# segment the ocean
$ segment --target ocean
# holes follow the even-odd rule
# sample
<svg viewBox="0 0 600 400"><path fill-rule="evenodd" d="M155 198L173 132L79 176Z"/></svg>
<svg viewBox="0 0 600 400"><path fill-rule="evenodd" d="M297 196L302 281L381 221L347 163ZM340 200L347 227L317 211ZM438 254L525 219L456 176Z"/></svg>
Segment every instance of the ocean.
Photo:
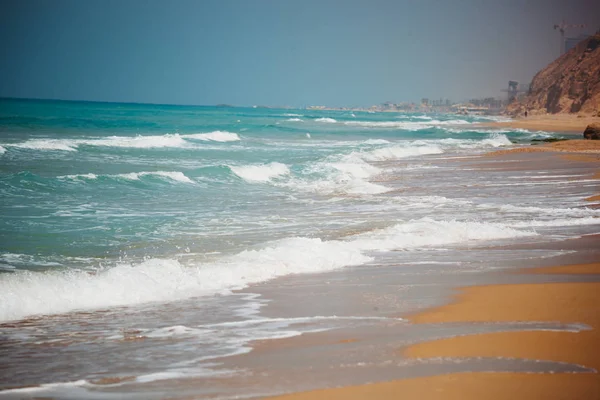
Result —
<svg viewBox="0 0 600 400"><path fill-rule="evenodd" d="M251 290L278 277L320 277L339 271L364 271L382 264L401 272L406 267L418 275L432 272L456 274L492 269L507 261L507 252L488 252L487 262L465 250L501 244L549 242L599 232L599 210L580 206L599 187L590 170L551 168L541 172L507 168L483 174L478 162L487 152L531 143L533 139L560 137L558 133L486 128L477 124L502 119L497 117L432 114L103 103L4 99L0 101L0 312L0 399L47 395L62 398L164 398L164 383L248 374L248 369L224 368L221 360L251 352L254 342L373 323L392 317L361 313L329 314L323 309L310 314L271 318L261 315L261 309L276 302ZM205 392L206 398L240 398L240 391ZM520 261L532 255L513 250L508 256ZM534 257L548 257L563 253L546 251Z"/></svg>

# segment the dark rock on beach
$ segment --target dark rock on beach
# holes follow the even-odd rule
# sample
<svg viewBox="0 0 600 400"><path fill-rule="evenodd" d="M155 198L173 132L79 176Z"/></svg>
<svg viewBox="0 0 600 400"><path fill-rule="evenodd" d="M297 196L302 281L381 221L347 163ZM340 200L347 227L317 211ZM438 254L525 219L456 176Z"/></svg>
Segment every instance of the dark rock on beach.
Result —
<svg viewBox="0 0 600 400"><path fill-rule="evenodd" d="M583 134L584 138L584 139L595 140L600 140L600 123L593 123L588 125Z"/></svg>

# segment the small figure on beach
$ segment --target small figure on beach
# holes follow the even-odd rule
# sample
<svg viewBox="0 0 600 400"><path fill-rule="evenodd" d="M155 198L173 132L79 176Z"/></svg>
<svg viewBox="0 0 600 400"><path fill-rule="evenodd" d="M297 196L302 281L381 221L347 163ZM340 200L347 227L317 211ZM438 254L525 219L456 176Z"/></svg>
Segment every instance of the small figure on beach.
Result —
<svg viewBox="0 0 600 400"><path fill-rule="evenodd" d="M524 114L525 117L529 116L528 115L528 111L526 110Z"/></svg>

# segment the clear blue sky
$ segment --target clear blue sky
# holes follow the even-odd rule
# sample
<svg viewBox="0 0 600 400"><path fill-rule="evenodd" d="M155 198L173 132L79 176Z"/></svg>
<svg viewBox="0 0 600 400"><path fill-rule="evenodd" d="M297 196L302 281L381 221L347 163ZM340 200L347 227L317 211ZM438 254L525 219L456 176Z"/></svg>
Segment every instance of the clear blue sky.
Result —
<svg viewBox="0 0 600 400"><path fill-rule="evenodd" d="M560 45L559 34L552 26L563 19L572 23L586 23L590 33L600 28L600 5L597 0L431 0L363 1L219 0L213 1L67 0L0 0L0 96L87 100L191 104L282 105L303 106L313 104L361 106L390 101L418 100L422 97L460 99L476 96L499 96L509 79L528 82L537 71L558 56ZM573 30L567 33L578 34L583 30Z"/></svg>

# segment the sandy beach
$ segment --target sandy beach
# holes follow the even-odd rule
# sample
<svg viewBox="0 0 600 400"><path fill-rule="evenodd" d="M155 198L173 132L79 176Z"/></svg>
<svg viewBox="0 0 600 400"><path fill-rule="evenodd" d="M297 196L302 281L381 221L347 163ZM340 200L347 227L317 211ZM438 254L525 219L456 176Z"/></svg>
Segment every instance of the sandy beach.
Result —
<svg viewBox="0 0 600 400"><path fill-rule="evenodd" d="M595 141L569 140L563 142L533 145L494 153L448 152L379 162L375 165L391 172L377 176L377 183L391 189L377 199L387 207L381 209L369 198L348 209L335 209L343 226L322 232L320 244L336 243L330 253L338 257L342 245L362 246L372 262L312 273L290 273L223 296L167 304L149 313L146 307L123 313L93 354L94 362L104 357L107 367L93 375L68 375L90 380L73 390L73 384L37 386L42 383L66 381L58 376L44 382L47 372L42 369L37 376L24 375L0 395L15 400L32 391L40 398L82 398L136 393L141 398L263 398L285 394L282 398L314 399L419 398L441 399L522 398L597 398L599 388L597 351L599 321L596 311L600 293L597 204L600 155ZM80 344L82 326L90 326L90 336L118 314L80 312L0 327L5 331L44 332L50 328L64 330L58 342L40 342L34 335L30 345L15 341L4 348L7 359L22 370L35 371L62 361L63 368L82 369L74 360L85 360L90 351ZM160 369L165 358L182 357L172 379L159 379L140 354L154 354ZM187 377L180 365L196 366L204 351L217 344L224 355ZM131 359L144 364L137 374L132 374ZM355 225L347 224L362 209L368 210ZM322 262L318 254L302 266ZM291 253L296 259L309 251ZM148 320L163 321L155 328ZM531 147L544 151L522 152ZM327 213L327 223L337 214ZM500 141L491 149L507 145Z"/></svg>
<svg viewBox="0 0 600 400"><path fill-rule="evenodd" d="M586 161L596 161L600 160L600 141L579 139L570 139L568 140L555 142L510 149L500 150L486 154L489 156L496 156L505 154L518 153L547 152L558 152L594 154L590 157L588 156Z"/></svg>
<svg viewBox="0 0 600 400"><path fill-rule="evenodd" d="M454 303L412 316L411 321L422 324L474 321L483 322L520 321L547 321L583 324L585 330L578 332L535 331L505 332L460 336L413 345L400 351L406 356L417 359L441 357L492 357L537 359L571 363L587 367L596 371L600 370L600 352L596 346L600 341L600 314L596 311L600 300L600 282L577 283L494 285L463 289ZM281 399L339 399L396 398L400 397L434 399L479 399L483 397L497 399L510 398L591 399L600 397L600 377L597 372L580 374L459 373L358 386L314 391L277 397ZM524 272L540 274L596 274L600 272L600 264L595 264L551 267Z"/></svg>
<svg viewBox="0 0 600 400"><path fill-rule="evenodd" d="M573 260L566 264L513 270L503 274L517 283L488 284L460 289L451 303L407 316L412 323L425 326L464 323L538 323L543 322L569 324L578 328L573 330L529 330L466 334L421 342L396 349L396 356L415 360L493 358L508 360L541 360L572 364L585 368L586 372L574 373L461 372L310 391L274 397L283 400L424 398L422 399L529 399L533 398L562 399L600 399L600 349L600 314L597 309L600 302L600 263L576 263L578 252L592 250L599 236L591 236L562 248L579 249L556 261ZM600 159L595 155L600 149L595 141L571 140L564 142L544 144L532 151L550 152L544 163L556 158L579 164L593 165ZM528 157L521 148L493 153L487 157L504 160L510 156ZM530 278L553 276L562 279L557 282L531 282ZM592 196L585 200L597 201L599 196ZM530 164L535 165L536 160L529 160ZM569 277L578 277L572 282Z"/></svg>
<svg viewBox="0 0 600 400"><path fill-rule="evenodd" d="M525 129L535 131L540 131L555 132L573 134L578 134L582 136L587 125L600 122L600 117L584 116L580 116L569 114L557 114L553 115L544 115L524 117L505 122L497 122L481 124L480 126L495 128L504 128Z"/></svg>

